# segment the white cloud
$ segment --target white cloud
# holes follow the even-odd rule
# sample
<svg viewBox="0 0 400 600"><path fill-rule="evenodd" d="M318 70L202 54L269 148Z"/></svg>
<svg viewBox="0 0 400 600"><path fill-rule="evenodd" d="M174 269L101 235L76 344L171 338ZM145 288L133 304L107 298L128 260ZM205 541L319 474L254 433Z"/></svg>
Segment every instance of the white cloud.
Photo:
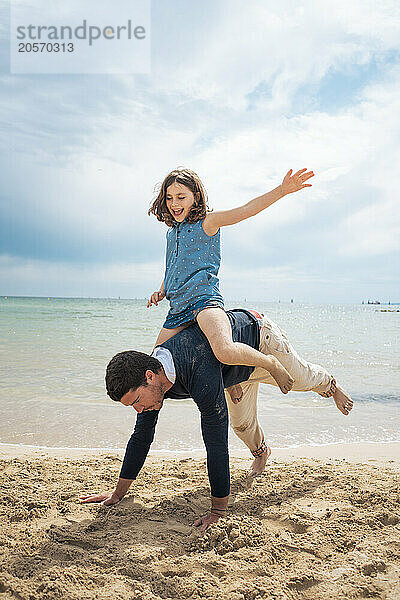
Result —
<svg viewBox="0 0 400 600"><path fill-rule="evenodd" d="M280 2L226 0L220 3L220 16L208 25L206 42L201 49L185 44L179 65L174 64L174 78L168 68L168 62L175 53L178 46L171 44L168 52L156 58L157 85L164 90L183 92L191 96L206 99L213 105L242 110L246 107L246 95L253 91L261 81L271 82L271 98L262 103L264 110L268 110L270 114L290 108L292 96L300 85L309 85L318 81L332 68L344 68L349 64L366 64L373 53L400 47L398 28L400 12L398 3L393 0L387 2L331 0L316 2L309 0L300 4L291 0Z"/></svg>
<svg viewBox="0 0 400 600"><path fill-rule="evenodd" d="M8 95L1 108L3 121L14 124L2 135L6 153L12 156L4 168L19 210L37 214L51 229L61 221L68 230L86 230L87 237L98 241L100 250L107 244L130 241L134 261L148 243L150 263L159 250L161 263L165 227L145 215L155 186L170 169L181 163L195 169L206 183L212 205L218 209L237 205L279 184L287 168L311 167L318 174L311 189L285 198L263 214L224 233L224 264L231 269L239 253L243 262L253 260L255 245L261 260L268 260L270 247L281 251L281 271L255 276L260 280L272 278L280 286L297 276L298 286L307 288L307 277L314 277L324 286L325 272L314 273L306 257L316 251L331 265L336 256L350 260L396 252L399 227L396 192L399 149L397 134L400 119L398 106L399 68L383 62L387 52L400 49L398 31L399 9L397 2L342 1L310 2L242 2L231 0L214 4L208 19L207 12L195 29L184 10L175 16L172 3L167 37L154 39L154 70L151 77L116 77L108 79L70 79L4 78ZM371 81L349 104L328 113L323 107L300 114L294 102L300 90L315 90L327 72L368 64L372 57L382 60L379 81ZM84 289L99 287L98 295L105 295L103 269L112 269L108 275L115 284L130 285L114 255L110 267L60 265L66 286L81 280ZM50 281L59 282L50 262L44 269L20 268L20 281L24 272L32 283L29 273L49 273ZM248 94L265 80L270 92L254 97L254 110L248 111ZM135 279L142 290L153 287L145 269L136 271ZM304 260L303 276L290 262ZM129 259L121 252L120 263L129 264ZM251 262L251 270L260 267Z"/></svg>

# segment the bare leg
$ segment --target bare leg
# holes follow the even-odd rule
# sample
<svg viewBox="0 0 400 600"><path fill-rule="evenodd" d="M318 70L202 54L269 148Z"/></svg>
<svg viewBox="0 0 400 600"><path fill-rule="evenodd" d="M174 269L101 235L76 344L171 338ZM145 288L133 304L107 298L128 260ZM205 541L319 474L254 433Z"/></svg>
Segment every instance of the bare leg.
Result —
<svg viewBox="0 0 400 600"><path fill-rule="evenodd" d="M154 347L160 345L168 340L181 331L186 328L185 324L184 326L181 326L171 329L162 328L159 333L156 341Z"/></svg>
<svg viewBox="0 0 400 600"><path fill-rule="evenodd" d="M269 372L272 376L284 394L288 393L291 389L293 384L293 380L288 372L274 356L270 355L266 355L247 345L239 342L233 342L231 326L228 318L225 312L220 308L206 308L197 315L197 320L198 324L208 340L215 356L221 363L231 365L241 365L259 367Z"/></svg>

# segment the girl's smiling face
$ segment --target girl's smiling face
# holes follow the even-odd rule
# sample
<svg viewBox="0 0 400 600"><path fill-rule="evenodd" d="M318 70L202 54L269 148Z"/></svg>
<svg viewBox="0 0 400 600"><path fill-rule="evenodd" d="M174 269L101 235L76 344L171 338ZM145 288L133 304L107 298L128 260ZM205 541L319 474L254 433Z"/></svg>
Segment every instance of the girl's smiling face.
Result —
<svg viewBox="0 0 400 600"><path fill-rule="evenodd" d="M183 222L188 215L195 201L194 195L190 189L181 183L175 182L167 187L166 202L167 208L175 220L179 223Z"/></svg>

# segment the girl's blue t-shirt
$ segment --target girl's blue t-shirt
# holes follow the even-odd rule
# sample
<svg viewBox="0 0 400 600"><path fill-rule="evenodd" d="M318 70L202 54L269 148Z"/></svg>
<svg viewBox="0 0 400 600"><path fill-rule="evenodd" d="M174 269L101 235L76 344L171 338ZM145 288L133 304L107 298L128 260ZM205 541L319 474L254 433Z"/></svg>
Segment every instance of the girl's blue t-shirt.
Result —
<svg viewBox="0 0 400 600"><path fill-rule="evenodd" d="M186 311L191 306L198 306L211 300L223 304L223 299L219 289L218 273L221 259L220 244L220 231L213 236L207 235L203 229L204 218L194 223L189 223L185 221L181 223L174 223L167 233L166 264L164 282L166 297L170 302L170 315L177 315Z"/></svg>

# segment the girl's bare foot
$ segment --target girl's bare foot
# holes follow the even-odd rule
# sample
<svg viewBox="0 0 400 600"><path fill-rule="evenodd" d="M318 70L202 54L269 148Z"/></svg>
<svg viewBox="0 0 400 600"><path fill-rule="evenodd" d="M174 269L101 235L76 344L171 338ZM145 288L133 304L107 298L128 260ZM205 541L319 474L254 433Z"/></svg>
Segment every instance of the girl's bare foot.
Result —
<svg viewBox="0 0 400 600"><path fill-rule="evenodd" d="M229 393L231 399L234 404L238 404L241 400L243 396L243 392L242 387L238 384L227 388L227 392Z"/></svg>
<svg viewBox="0 0 400 600"><path fill-rule="evenodd" d="M256 477L260 475L264 472L267 461L271 454L271 448L268 446L266 446L266 451L260 456L255 458L248 473L248 477Z"/></svg>
<svg viewBox="0 0 400 600"><path fill-rule="evenodd" d="M344 415L348 415L351 410L352 410L353 406L353 402L349 395L338 385L336 385L336 389L334 393L333 392L333 397L337 407Z"/></svg>
<svg viewBox="0 0 400 600"><path fill-rule="evenodd" d="M270 365L267 369L275 380L280 388L283 394L287 394L292 388L294 381L288 372L274 356L270 355L269 354L268 358Z"/></svg>

